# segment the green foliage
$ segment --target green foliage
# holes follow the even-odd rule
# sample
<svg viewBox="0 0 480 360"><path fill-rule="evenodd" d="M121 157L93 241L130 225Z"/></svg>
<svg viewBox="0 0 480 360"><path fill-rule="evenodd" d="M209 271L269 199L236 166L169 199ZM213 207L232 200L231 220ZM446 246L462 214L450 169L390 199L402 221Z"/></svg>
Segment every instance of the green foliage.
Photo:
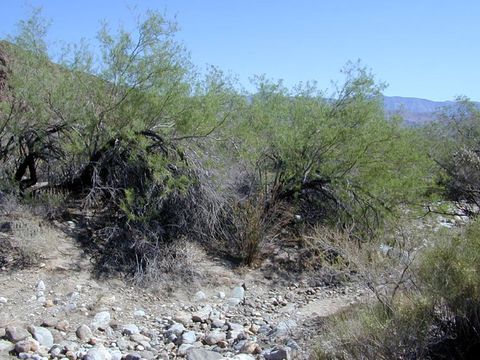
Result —
<svg viewBox="0 0 480 360"><path fill-rule="evenodd" d="M386 121L383 111L380 94L384 86L375 83L371 74L358 65L351 65L345 69L346 79L344 85L328 97L318 91L314 84L301 84L291 91L284 87L282 82L272 82L260 76L254 79L258 91L252 96L250 105L246 106L236 130L242 142L242 155L257 167L263 184L267 192L274 192L276 196L297 198L307 191L312 190L322 193L321 202L333 202L329 216L336 217L342 213L355 222L367 222L386 209L392 210L397 204L420 200L428 186L431 163L419 145L422 139L411 130L405 128L397 121Z"/></svg>
<svg viewBox="0 0 480 360"><path fill-rule="evenodd" d="M480 342L478 332L480 309L480 221L475 220L464 229L454 232L452 230L435 233L435 239L421 255L418 262L413 267L404 269L413 280L414 287L407 287L396 293L387 307L384 303L375 303L361 306L332 320L330 327L330 349L325 341L320 352L323 357L351 359L364 358L386 359L397 358L448 358L461 359L476 356Z"/></svg>
<svg viewBox="0 0 480 360"><path fill-rule="evenodd" d="M431 156L439 165L437 172L437 182L441 187L440 189L448 199L458 201L466 201L468 205L474 204L478 206L480 202L478 191L480 187L480 159L478 155L480 140L480 108L467 98L462 97L457 99L455 105L445 109L441 115L439 122L430 126L424 130L429 133L429 152ZM473 211L471 207L467 206L463 208L466 212Z"/></svg>
<svg viewBox="0 0 480 360"><path fill-rule="evenodd" d="M446 304L454 313L466 315L469 310L470 306L479 306L478 299L480 299L480 221L477 220L470 224L464 234L458 235L450 234L446 234L430 249L426 253L420 269L420 276L427 289L427 293L432 297L433 301Z"/></svg>

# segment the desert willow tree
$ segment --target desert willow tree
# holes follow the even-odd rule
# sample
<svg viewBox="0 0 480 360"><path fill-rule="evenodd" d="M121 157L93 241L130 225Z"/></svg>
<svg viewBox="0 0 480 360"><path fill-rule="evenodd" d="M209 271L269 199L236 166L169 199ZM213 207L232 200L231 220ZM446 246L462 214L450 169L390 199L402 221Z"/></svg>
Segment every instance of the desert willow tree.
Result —
<svg viewBox="0 0 480 360"><path fill-rule="evenodd" d="M127 247L138 244L139 253L133 252L133 257L138 260L134 266L142 267L143 256L165 240L175 238L186 232L187 223L195 221L195 216L186 214L197 204L187 199L199 188L199 171L191 160L190 155L200 140L210 136L230 119L236 102L232 84L221 72L214 68L203 78L197 75L183 47L175 39L176 25L156 12L148 12L137 21L136 31L130 32L122 28L114 32L106 24L101 27L94 46L84 43L68 48L56 64L49 57L44 37L48 26L37 10L28 21L21 22L17 36L13 37L11 43L2 43L2 50L8 57L8 94L1 103L1 131L2 161L12 170L5 170L4 179L14 179L24 189L41 180L48 180L51 186L66 188L82 200L86 208L101 210L103 224L95 224L92 231L107 243L113 239L128 239Z"/></svg>
<svg viewBox="0 0 480 360"><path fill-rule="evenodd" d="M303 223L315 224L320 221L335 222L343 226L352 226L363 234L370 233L381 224L383 216L393 212L397 205L421 198L429 183L428 170L431 164L418 145L419 139L412 131L402 126L399 119L387 119L383 111L381 92L385 86L376 82L371 74L359 64L348 64L344 70L346 80L335 88L334 93L328 96L321 92L311 83L301 84L292 90L277 82L261 77L253 78L257 91L253 94L250 106L245 109L246 114L238 125L238 132L243 134L242 155L256 167L268 204L282 202L290 204L295 212L302 215Z"/></svg>

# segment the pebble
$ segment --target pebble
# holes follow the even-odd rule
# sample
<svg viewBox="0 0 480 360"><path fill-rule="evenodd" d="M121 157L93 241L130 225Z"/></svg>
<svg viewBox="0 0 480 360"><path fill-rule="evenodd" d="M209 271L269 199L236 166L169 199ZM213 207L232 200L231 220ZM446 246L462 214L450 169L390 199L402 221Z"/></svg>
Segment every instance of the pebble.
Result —
<svg viewBox="0 0 480 360"><path fill-rule="evenodd" d="M109 312L107 311L102 311L95 314L91 324L93 329L97 329L104 330L108 327L111 320L111 316Z"/></svg>
<svg viewBox="0 0 480 360"><path fill-rule="evenodd" d="M50 348L53 346L54 341L52 333L47 329L46 328L29 325L28 329L32 335L33 335L34 339L38 341L40 345Z"/></svg>
<svg viewBox="0 0 480 360"><path fill-rule="evenodd" d="M79 326L76 331L76 335L80 340L85 341L89 341L92 337L93 335L91 330L87 325L83 324Z"/></svg>

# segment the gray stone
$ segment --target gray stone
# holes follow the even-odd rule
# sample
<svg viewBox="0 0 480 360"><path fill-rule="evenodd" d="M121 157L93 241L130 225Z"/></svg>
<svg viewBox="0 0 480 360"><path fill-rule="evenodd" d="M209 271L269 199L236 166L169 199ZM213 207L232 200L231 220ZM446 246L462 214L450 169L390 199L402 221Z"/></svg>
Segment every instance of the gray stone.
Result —
<svg viewBox="0 0 480 360"><path fill-rule="evenodd" d="M130 340L139 344L145 341L150 341L150 338L142 334L134 334L130 336Z"/></svg>
<svg viewBox="0 0 480 360"><path fill-rule="evenodd" d="M54 345L49 351L50 356L54 358L59 357L61 357L60 356L62 352L62 347L58 346L59 345Z"/></svg>
<svg viewBox="0 0 480 360"><path fill-rule="evenodd" d="M129 335L139 334L140 332L138 327L134 324L128 324L123 326L122 333L124 335L131 336Z"/></svg>
<svg viewBox="0 0 480 360"><path fill-rule="evenodd" d="M11 342L4 340L0 340L0 355L3 353L7 353L11 351L15 348L15 344Z"/></svg>
<svg viewBox="0 0 480 360"><path fill-rule="evenodd" d="M245 341L243 344L243 345L240 350L241 353L250 354L257 354L261 352L261 348L260 347L256 342L252 341Z"/></svg>
<svg viewBox="0 0 480 360"><path fill-rule="evenodd" d="M228 298L226 301L228 305L232 306L236 306L240 304L242 301L241 299L237 298Z"/></svg>
<svg viewBox="0 0 480 360"><path fill-rule="evenodd" d="M112 355L110 353L104 346L100 345L101 346L96 346L90 349L87 353L83 358L83 360L110 360L112 359Z"/></svg>
<svg viewBox="0 0 480 360"><path fill-rule="evenodd" d="M241 286L236 286L232 291L230 295L230 298L234 298L242 300L245 298L245 289Z"/></svg>
<svg viewBox="0 0 480 360"><path fill-rule="evenodd" d="M192 323L192 316L188 313L183 311L179 311L181 312L177 312L174 316L173 319L175 322L183 324L185 326L187 326Z"/></svg>
<svg viewBox="0 0 480 360"><path fill-rule="evenodd" d="M255 360L255 357L251 355L242 353L240 354L238 354L233 357L232 356L232 360Z"/></svg>
<svg viewBox="0 0 480 360"><path fill-rule="evenodd" d="M111 360L121 360L123 355L122 354L120 350L111 350L110 352L111 356Z"/></svg>
<svg viewBox="0 0 480 360"><path fill-rule="evenodd" d="M180 345L177 351L177 356L184 356L186 355L188 350L194 346L192 344L184 343L181 345Z"/></svg>
<svg viewBox="0 0 480 360"><path fill-rule="evenodd" d="M32 335L33 335L34 339L38 341L40 345L50 348L53 346L54 342L53 336L51 332L47 329L42 327L33 326L29 326L28 329Z"/></svg>
<svg viewBox="0 0 480 360"><path fill-rule="evenodd" d="M145 317L146 314L145 311L140 309L141 310L138 310L134 311L134 316L139 317Z"/></svg>
<svg viewBox="0 0 480 360"><path fill-rule="evenodd" d="M76 331L76 335L80 340L85 341L89 341L92 337L93 335L91 330L87 325L83 324L79 326Z"/></svg>
<svg viewBox="0 0 480 360"><path fill-rule="evenodd" d="M194 301L196 302L200 302L206 300L207 298L206 294L202 291L197 291L199 292L196 292L193 298Z"/></svg>
<svg viewBox="0 0 480 360"><path fill-rule="evenodd" d="M17 342L25 339L31 335L24 329L19 327L11 326L9 326L5 329L6 333L6 338L12 342L16 343Z"/></svg>
<svg viewBox="0 0 480 360"><path fill-rule="evenodd" d="M295 330L297 326L297 324L294 320L288 319L290 320L281 321L273 330L272 335L276 337L283 337L287 336L291 334L293 330Z"/></svg>
<svg viewBox="0 0 480 360"><path fill-rule="evenodd" d="M166 332L166 335L167 337L173 334L178 337L181 336L185 329L184 325L179 323L174 323L176 324L171 325Z"/></svg>
<svg viewBox="0 0 480 360"><path fill-rule="evenodd" d="M8 302L7 298L3 297L0 297L0 304L6 304Z"/></svg>
<svg viewBox="0 0 480 360"><path fill-rule="evenodd" d="M148 360L152 360L155 358L155 354L152 351L146 350L141 353L142 357L142 359Z"/></svg>
<svg viewBox="0 0 480 360"><path fill-rule="evenodd" d="M97 329L104 330L108 327L111 320L111 316L109 312L107 311L102 311L96 314L95 313L94 319L93 319L91 324L93 329Z"/></svg>
<svg viewBox="0 0 480 360"><path fill-rule="evenodd" d="M188 349L186 355L187 360L219 360L223 358L222 355L216 352L208 350L201 348L191 347L193 348Z"/></svg>
<svg viewBox="0 0 480 360"><path fill-rule="evenodd" d="M133 346L132 343L124 339L118 339L116 343L117 343L118 348L122 351L126 351L129 347L129 346Z"/></svg>
<svg viewBox="0 0 480 360"><path fill-rule="evenodd" d="M270 349L262 353L263 357L264 356L265 360L290 360L291 356L291 352L289 348L285 347L280 347L276 348Z"/></svg>
<svg viewBox="0 0 480 360"><path fill-rule="evenodd" d="M37 283L36 288L37 292L44 292L46 289L46 287L43 281L41 280Z"/></svg>
<svg viewBox="0 0 480 360"><path fill-rule="evenodd" d="M125 356L125 360L141 360L142 358L142 356L140 354L136 353L130 353L132 354L128 354Z"/></svg>
<svg viewBox="0 0 480 360"><path fill-rule="evenodd" d="M213 328L221 328L225 325L225 321L224 320L216 319L212 321L211 326Z"/></svg>
<svg viewBox="0 0 480 360"><path fill-rule="evenodd" d="M215 345L220 342L226 340L226 334L223 332L217 331L213 331L215 332L211 332L206 336L205 340L206 344L211 345Z"/></svg>
<svg viewBox="0 0 480 360"><path fill-rule="evenodd" d="M194 331L187 331L182 334L182 344L192 344L196 342L196 335Z"/></svg>
<svg viewBox="0 0 480 360"><path fill-rule="evenodd" d="M18 354L33 351L37 351L39 348L39 342L31 338L26 338L28 339L22 340L20 341L15 344L15 350Z"/></svg>
<svg viewBox="0 0 480 360"><path fill-rule="evenodd" d="M208 319L210 314L212 310L212 307L209 305L207 305L203 307L203 308L196 312L192 314L192 320L195 322L204 322Z"/></svg>

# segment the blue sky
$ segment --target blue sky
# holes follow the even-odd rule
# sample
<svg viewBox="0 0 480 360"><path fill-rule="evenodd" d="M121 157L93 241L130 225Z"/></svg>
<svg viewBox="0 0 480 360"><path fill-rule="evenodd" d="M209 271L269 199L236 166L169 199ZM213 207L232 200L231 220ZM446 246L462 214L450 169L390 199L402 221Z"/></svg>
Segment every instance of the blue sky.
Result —
<svg viewBox="0 0 480 360"><path fill-rule="evenodd" d="M49 38L53 44L55 39L74 43L82 37L93 39L102 19L114 25L121 23L128 27L132 25L134 19L129 8L136 7L141 12L149 8L165 11L170 18L175 16L180 26L178 37L190 51L192 60L199 67L211 64L238 75L241 82L247 86L249 76L256 74L265 74L273 79L282 78L288 86L300 81L317 80L320 88L329 88L331 80L339 79L339 71L347 61L360 59L378 78L388 84L385 94L418 97L434 100L450 100L459 95L465 95L475 100L480 100L480 42L480 1L472 0L433 1L427 0L366 0L362 1L304 0L256 0L147 0L141 1L119 0L31 0L27 2L20 0L0 0L3 15L0 24L0 38L13 33L17 21L27 16L31 7L41 6L45 17L52 21Z"/></svg>

